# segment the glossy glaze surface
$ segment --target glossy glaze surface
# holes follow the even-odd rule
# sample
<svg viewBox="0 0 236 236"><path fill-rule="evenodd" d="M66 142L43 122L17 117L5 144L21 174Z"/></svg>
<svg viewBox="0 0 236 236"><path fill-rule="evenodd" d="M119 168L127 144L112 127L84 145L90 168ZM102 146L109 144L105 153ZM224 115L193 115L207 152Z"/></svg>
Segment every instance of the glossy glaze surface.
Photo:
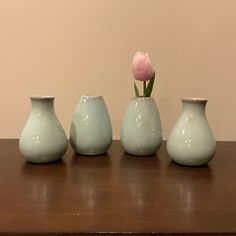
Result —
<svg viewBox="0 0 236 236"><path fill-rule="evenodd" d="M55 161L63 157L66 151L68 142L66 135L55 113L54 108L54 97L50 96L36 96L31 98L32 109L29 117L24 127L20 137L19 146L20 151L22 154L28 161L36 163L46 163Z"/></svg>
<svg viewBox="0 0 236 236"><path fill-rule="evenodd" d="M172 130L169 136L167 143L167 149L168 153L174 161L180 164L192 166L197 166L206 164L213 158L215 151L216 143L211 130L208 124L205 112L205 109L207 101L206 99L198 98L186 98L182 100L183 106L182 112L180 116Z"/></svg>
<svg viewBox="0 0 236 236"><path fill-rule="evenodd" d="M122 145L127 153L134 155L142 156L151 155L157 151L160 146L162 139L162 133L161 122L159 112L155 100L151 97L135 97L131 99L124 117L123 122L121 133L121 141Z"/></svg>
<svg viewBox="0 0 236 236"><path fill-rule="evenodd" d="M104 100L102 96L90 96L82 95L76 109L73 120L71 125L70 134L70 139L72 146L76 153L87 155L97 155L101 154L106 153L110 146L112 142L112 128L109 114Z"/></svg>

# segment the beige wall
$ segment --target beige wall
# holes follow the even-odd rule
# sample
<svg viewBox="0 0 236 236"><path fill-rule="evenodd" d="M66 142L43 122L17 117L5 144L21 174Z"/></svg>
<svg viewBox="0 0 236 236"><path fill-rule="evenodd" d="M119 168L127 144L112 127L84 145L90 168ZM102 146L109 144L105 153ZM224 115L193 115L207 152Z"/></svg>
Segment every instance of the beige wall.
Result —
<svg viewBox="0 0 236 236"><path fill-rule="evenodd" d="M104 96L109 109L113 124L114 138L118 140L120 131L122 118L129 100L133 95L133 81L130 68L133 55L137 50L148 51L157 72L157 80L153 94L159 106L163 125L164 138L166 139L171 127L179 115L181 107L181 98L186 96L205 97L209 99L207 110L208 119L217 140L236 140L236 0L231 0L0 0L0 87L1 95L0 138L18 138L30 111L29 96L37 94L54 95L56 112L68 135L69 128L74 109L81 94L100 94Z"/></svg>

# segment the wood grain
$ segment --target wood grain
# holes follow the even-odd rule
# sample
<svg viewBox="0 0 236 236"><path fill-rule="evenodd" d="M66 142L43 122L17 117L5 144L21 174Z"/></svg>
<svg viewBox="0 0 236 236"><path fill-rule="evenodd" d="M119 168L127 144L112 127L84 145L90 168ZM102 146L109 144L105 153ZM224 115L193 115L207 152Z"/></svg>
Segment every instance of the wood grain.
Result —
<svg viewBox="0 0 236 236"><path fill-rule="evenodd" d="M0 235L50 235L55 233L65 235L108 233L118 234L122 233L137 234L193 233L197 234L204 233L210 234L219 233L236 233L236 142L218 142L216 156L208 166L198 167L185 167L171 162L165 150L166 143L164 141L156 156L146 157L136 157L125 154L119 141L114 141L107 155L91 157L75 155L71 148L69 148L63 161L45 165L27 163L18 151L18 140L7 140L1 139L0 147Z"/></svg>

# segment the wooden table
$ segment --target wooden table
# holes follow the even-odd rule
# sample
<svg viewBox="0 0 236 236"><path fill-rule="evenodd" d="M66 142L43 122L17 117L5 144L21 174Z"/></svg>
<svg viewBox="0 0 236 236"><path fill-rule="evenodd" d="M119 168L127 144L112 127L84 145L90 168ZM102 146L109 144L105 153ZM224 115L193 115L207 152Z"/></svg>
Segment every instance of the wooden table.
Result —
<svg viewBox="0 0 236 236"><path fill-rule="evenodd" d="M53 164L41 165L27 163L18 152L18 140L0 140L0 235L43 235L56 233L60 235L72 235L92 233L111 233L115 234L124 233L134 234L173 233L236 233L236 142L218 142L216 155L212 162L207 166L196 168L180 166L170 161L165 149L165 141L156 155L151 157L136 157L125 154L119 142L115 140L107 155L91 157L75 155L70 146L64 160Z"/></svg>

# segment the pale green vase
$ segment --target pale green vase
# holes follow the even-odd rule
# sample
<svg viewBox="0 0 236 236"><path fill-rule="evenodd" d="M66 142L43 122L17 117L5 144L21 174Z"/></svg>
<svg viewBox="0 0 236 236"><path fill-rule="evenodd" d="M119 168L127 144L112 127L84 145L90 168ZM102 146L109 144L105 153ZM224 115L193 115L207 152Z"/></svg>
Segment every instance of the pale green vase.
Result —
<svg viewBox="0 0 236 236"><path fill-rule="evenodd" d="M55 113L54 108L54 97L50 96L35 96L30 98L31 100L32 109L29 117L24 127L20 137L19 143L19 147L21 154L25 157L27 161L35 163L47 163L51 162L56 161L62 158L66 152L68 143L66 135Z"/></svg>
<svg viewBox="0 0 236 236"><path fill-rule="evenodd" d="M216 147L216 143L206 118L205 109L207 101L206 99L198 98L187 98L182 100L183 106L181 114L175 125L172 129L167 142L167 151L169 155L175 162L183 165L192 166L199 166L207 164L213 158L215 151Z"/></svg>
<svg viewBox="0 0 236 236"><path fill-rule="evenodd" d="M80 154L87 155L98 155L106 153L110 146L112 142L112 128L109 114L104 100L102 96L88 96L82 95L76 109L73 120L71 125L70 134L70 141L73 148L75 152Z"/></svg>
<svg viewBox="0 0 236 236"><path fill-rule="evenodd" d="M140 156L146 156L155 154L159 148L161 144L162 140L162 130L160 117L159 112L155 100L151 97L133 97L129 103L128 108L126 112L124 117L123 122L121 133L121 143L126 152L133 155Z"/></svg>

